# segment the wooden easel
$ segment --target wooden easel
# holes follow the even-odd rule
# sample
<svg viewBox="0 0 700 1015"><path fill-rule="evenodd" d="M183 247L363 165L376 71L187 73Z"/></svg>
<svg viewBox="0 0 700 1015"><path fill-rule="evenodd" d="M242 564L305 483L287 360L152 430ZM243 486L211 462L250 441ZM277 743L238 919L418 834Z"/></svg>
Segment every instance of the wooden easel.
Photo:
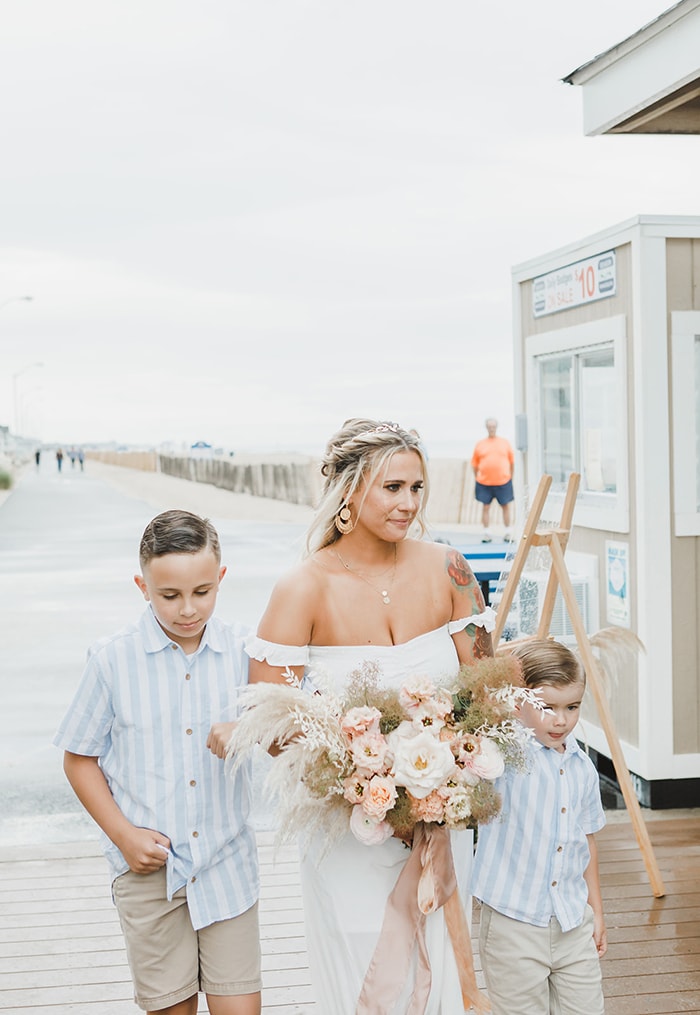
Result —
<svg viewBox="0 0 700 1015"><path fill-rule="evenodd" d="M564 559L564 554L570 534L575 503L580 481L580 474L571 473L569 480L559 526L553 529L538 529L542 511L552 482L552 476L542 476L533 500L497 612L496 626L492 637L497 652L501 654L509 652L514 643L499 643L529 551L533 546L548 546L552 563L538 626L537 638L548 638L558 587L561 592L575 635L579 651L587 675L587 685L594 699L601 724L607 740L616 774L648 875L653 895L658 898L665 895L665 889L616 730L600 671L587 635Z"/></svg>

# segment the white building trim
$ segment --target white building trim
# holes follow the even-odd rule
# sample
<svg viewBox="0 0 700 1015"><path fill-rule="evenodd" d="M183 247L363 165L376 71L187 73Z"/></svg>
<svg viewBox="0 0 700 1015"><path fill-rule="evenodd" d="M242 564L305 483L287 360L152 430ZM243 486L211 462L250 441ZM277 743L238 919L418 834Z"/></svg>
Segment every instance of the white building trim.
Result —
<svg viewBox="0 0 700 1015"><path fill-rule="evenodd" d="M653 119L661 120L662 114L676 109L691 97L681 91L700 77L700 0L683 0L636 33L577 69L563 79L566 83L583 86L584 134L593 135L614 131L616 127L634 117L630 130L642 128L657 133L650 124Z"/></svg>
<svg viewBox="0 0 700 1015"><path fill-rule="evenodd" d="M659 631L672 632L672 578L670 498L666 494L670 489L670 469L668 455L668 379L666 277L665 235L654 235L654 229L642 233L632 247L632 276L637 280L633 293L633 322L636 352L633 357L634 427L636 441L634 502L636 523L635 568L637 579L634 592L637 605L637 629L647 651L639 657L639 742L642 747L642 762L637 774L650 780L673 778L673 673L669 658L669 644L653 634Z"/></svg>
<svg viewBox="0 0 700 1015"><path fill-rule="evenodd" d="M697 345L700 335L700 312L696 311L672 312L672 396L673 428L672 451L674 467L674 523L676 536L700 536L700 506L698 502L697 478L700 467L696 443L697 433L694 425L700 393L695 388Z"/></svg>

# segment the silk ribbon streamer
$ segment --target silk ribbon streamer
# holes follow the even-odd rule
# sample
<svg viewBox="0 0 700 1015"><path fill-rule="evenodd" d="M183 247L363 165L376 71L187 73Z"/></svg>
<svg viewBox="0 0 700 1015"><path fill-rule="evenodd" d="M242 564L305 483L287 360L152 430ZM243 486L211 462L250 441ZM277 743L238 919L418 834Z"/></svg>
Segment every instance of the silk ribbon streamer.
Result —
<svg viewBox="0 0 700 1015"><path fill-rule="evenodd" d="M406 1015L424 1015L430 994L432 978L425 937L425 916L442 908L456 960L464 1009L472 1007L478 1012L490 1012L490 1004L477 987L468 927L458 890L451 847L449 830L445 827L421 822L415 826L412 851L399 876L387 903L380 936L365 977L356 1009L356 1015L387 1015L409 978L414 947L417 951L415 984Z"/></svg>

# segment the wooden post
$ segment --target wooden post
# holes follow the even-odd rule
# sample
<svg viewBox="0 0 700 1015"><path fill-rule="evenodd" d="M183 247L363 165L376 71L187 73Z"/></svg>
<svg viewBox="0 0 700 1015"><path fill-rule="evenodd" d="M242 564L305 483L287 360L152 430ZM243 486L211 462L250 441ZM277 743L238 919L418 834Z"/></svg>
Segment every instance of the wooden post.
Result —
<svg viewBox="0 0 700 1015"><path fill-rule="evenodd" d="M534 546L548 546L552 562L536 638L548 638L557 590L560 586L566 608L575 634L587 679L610 750L614 767L646 869L654 897L663 897L665 889L648 833L634 789L617 733L599 669L591 648L564 559L564 553L569 539L580 478L579 474L573 472L570 476L559 527L555 529L537 529L552 480L551 476L543 475L538 486L498 609L493 641L497 654L507 653L514 646L514 642L499 643L529 551Z"/></svg>
<svg viewBox="0 0 700 1015"><path fill-rule="evenodd" d="M602 727L605 733L618 780L642 855L654 897L665 896L665 889L646 827L617 734L602 680L576 601L574 590L568 574L559 540L553 536L549 544L553 563L553 570L558 580L574 631L587 677L587 682L595 701Z"/></svg>
<svg viewBox="0 0 700 1015"><path fill-rule="evenodd" d="M556 530L561 548L564 554L571 530L575 505L580 482L580 474L572 473L569 478L566 494L561 516L560 527ZM538 638L545 638L549 635L558 586L557 576L553 567L550 572L543 602L537 635Z"/></svg>
<svg viewBox="0 0 700 1015"><path fill-rule="evenodd" d="M536 530L553 479L548 475L542 475L530 508L522 534L497 611L496 625L492 635L493 646L498 646L517 588Z"/></svg>

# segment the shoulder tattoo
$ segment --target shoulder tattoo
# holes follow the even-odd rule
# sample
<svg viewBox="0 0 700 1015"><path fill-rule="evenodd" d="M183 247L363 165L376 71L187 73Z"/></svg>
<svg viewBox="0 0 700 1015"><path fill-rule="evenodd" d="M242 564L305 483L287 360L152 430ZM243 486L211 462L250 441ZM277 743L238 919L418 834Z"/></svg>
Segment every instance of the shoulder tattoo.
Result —
<svg viewBox="0 0 700 1015"><path fill-rule="evenodd" d="M471 586L478 585L472 571L463 555L454 549L450 549L446 555L446 569L453 585L458 588L467 588Z"/></svg>

